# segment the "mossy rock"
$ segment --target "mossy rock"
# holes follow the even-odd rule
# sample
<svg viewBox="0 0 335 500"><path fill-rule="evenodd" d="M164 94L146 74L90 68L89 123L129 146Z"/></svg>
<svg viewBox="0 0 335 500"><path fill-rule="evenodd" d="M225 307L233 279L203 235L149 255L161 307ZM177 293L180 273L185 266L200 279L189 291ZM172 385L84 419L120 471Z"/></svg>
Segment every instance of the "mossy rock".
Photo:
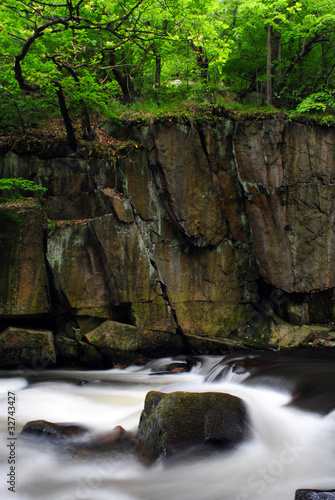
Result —
<svg viewBox="0 0 335 500"><path fill-rule="evenodd" d="M77 359L78 357L78 342L74 339L66 338L68 337L57 336L55 344L56 344L57 350L58 350L57 355L58 358L73 359Z"/></svg>
<svg viewBox="0 0 335 500"><path fill-rule="evenodd" d="M135 326L108 320L84 336L87 341L103 353L103 355L113 359L117 362L127 359L128 361L142 355L152 357L165 356L169 354L176 354L183 351L184 345L180 336L176 334L139 328Z"/></svg>
<svg viewBox="0 0 335 500"><path fill-rule="evenodd" d="M178 391L167 394L155 391L147 393L144 409L141 416L137 437L140 444L140 457L144 463L150 465L158 459L164 459L190 452L203 453L220 450L226 450L246 440L250 435L249 421L243 400L229 394L207 392L203 393L195 393Z"/></svg>
<svg viewBox="0 0 335 500"><path fill-rule="evenodd" d="M96 348L83 341L78 341L79 355L79 360L85 365L98 369L103 368L104 366L103 356L96 350Z"/></svg>
<svg viewBox="0 0 335 500"><path fill-rule="evenodd" d="M23 328L8 327L0 336L0 367L5 368L11 368L28 367L39 370L44 368L50 365L54 365L56 361L56 356L53 341L53 335L51 331L43 330L35 330Z"/></svg>

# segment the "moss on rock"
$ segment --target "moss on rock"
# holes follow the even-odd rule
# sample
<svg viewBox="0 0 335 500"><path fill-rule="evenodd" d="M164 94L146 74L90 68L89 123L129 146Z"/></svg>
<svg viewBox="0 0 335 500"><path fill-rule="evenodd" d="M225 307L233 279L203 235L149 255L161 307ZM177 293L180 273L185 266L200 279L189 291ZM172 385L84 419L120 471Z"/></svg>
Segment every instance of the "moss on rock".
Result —
<svg viewBox="0 0 335 500"><path fill-rule="evenodd" d="M18 368L23 365L35 369L42 369L48 366L55 364L56 360L56 356L53 341L53 335L51 331L41 330L35 330L22 328L8 327L0 336L0 367L5 368Z"/></svg>
<svg viewBox="0 0 335 500"><path fill-rule="evenodd" d="M210 445L216 449L225 450L242 442L250 436L248 417L244 403L238 398L229 394L215 393L194 393L178 391L167 394L155 391L147 393L144 409L141 416L137 437L140 443L140 455L144 463L151 464L159 458L167 458L198 447L204 451Z"/></svg>

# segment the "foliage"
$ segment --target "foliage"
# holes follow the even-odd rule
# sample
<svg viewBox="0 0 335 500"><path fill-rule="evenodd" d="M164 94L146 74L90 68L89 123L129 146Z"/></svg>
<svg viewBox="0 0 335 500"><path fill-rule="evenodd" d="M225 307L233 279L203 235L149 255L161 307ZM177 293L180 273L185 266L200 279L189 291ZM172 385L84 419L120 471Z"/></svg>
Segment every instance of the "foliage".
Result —
<svg viewBox="0 0 335 500"><path fill-rule="evenodd" d="M82 137L93 141L95 134L95 123L92 117L100 116L115 123L129 106L150 107L158 113L167 108L173 109L182 102L201 104L219 104L222 97L260 106L265 104L269 89L265 84L271 80L271 96L274 107L296 109L300 112L322 111L331 103L335 82L335 15L332 3L326 0L202 0L102 0L50 0L0 0L0 128L4 133L19 129L24 135L46 117L62 116L71 146L77 149L78 133L72 125L77 119L81 121Z"/></svg>
<svg viewBox="0 0 335 500"><path fill-rule="evenodd" d="M323 91L325 92L319 92L311 94L302 101L297 107L297 112L302 113L313 111L320 111L325 112L327 107L335 109L335 101L334 92L329 92Z"/></svg>
<svg viewBox="0 0 335 500"><path fill-rule="evenodd" d="M42 195L47 189L41 186L42 185L37 185L32 181L27 180L22 178L2 178L0 181L0 191L6 192L6 197L0 197L0 202L9 201L14 201L20 199L29 194L34 193L37 197L41 197Z"/></svg>

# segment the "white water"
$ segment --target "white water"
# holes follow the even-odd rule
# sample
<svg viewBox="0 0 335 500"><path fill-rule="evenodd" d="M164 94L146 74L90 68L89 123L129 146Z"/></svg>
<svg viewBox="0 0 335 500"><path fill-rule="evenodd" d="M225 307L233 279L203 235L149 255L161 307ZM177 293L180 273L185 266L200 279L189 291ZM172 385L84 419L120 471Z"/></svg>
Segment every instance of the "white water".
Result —
<svg viewBox="0 0 335 500"><path fill-rule="evenodd" d="M207 357L189 373L159 375L151 373L150 368L131 367L125 370L116 370L89 372L59 371L29 374L29 384L24 374L0 379L0 428L1 432L0 451L0 498L20 500L225 500L294 500L295 490L299 488L335 489L335 412L323 416L286 407L290 394L257 387L241 385L242 376L231 375L219 382L204 382L210 369L221 358ZM16 483L15 494L7 490L8 457L7 410L7 391L16 393L16 429L17 435L27 421L41 419L57 422L68 422L82 424L90 428L94 434L109 431L118 424L129 430L136 430L146 393L153 389L169 392L176 390L227 392L241 397L246 403L252 422L253 438L233 451L201 460L178 463L174 466L159 464L147 469L131 456L102 456L98 459L75 457L49 446L19 439L16 443ZM155 362L157 369L165 364L164 360ZM89 382L83 385L77 383L84 380Z"/></svg>

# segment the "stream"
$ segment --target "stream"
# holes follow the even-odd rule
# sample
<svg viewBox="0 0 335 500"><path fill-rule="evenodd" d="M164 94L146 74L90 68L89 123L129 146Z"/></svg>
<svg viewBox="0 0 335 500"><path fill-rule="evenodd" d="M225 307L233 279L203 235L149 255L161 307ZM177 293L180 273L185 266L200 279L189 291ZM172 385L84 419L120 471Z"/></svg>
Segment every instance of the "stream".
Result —
<svg viewBox="0 0 335 500"><path fill-rule="evenodd" d="M0 499L32 500L294 500L295 490L300 488L335 489L335 355L303 351L302 354L281 354L237 353L224 356L195 356L192 360L193 366L189 372L168 373L167 368L172 362L185 366L185 358L166 358L152 361L146 365L100 371L67 370L63 369L38 371L0 372ZM87 457L76 456L40 440L23 439L19 434L26 421L44 419L52 422L75 423L88 427L92 436L108 432L119 424L129 431L136 431L146 394L151 390L170 392L178 390L199 392L212 391L228 393L242 398L247 407L252 427L252 438L233 450L201 459L188 457L187 462L158 463L149 468L141 464L133 454L116 454ZM12 457L15 461L15 492L8 489L10 445L13 449ZM8 412L15 421L15 436L8 436ZM8 405L8 393L15 395L15 403Z"/></svg>

